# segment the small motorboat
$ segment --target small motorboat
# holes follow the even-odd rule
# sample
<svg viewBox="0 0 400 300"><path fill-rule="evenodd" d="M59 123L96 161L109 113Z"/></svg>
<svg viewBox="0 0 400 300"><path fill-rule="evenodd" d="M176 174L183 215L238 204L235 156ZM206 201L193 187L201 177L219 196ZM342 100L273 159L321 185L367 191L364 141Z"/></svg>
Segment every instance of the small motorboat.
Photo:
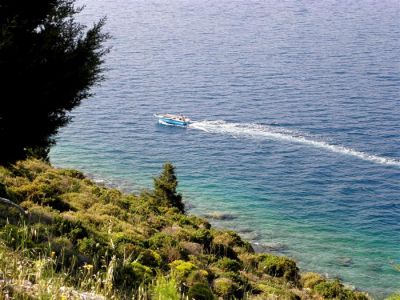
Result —
<svg viewBox="0 0 400 300"><path fill-rule="evenodd" d="M161 124L166 125L170 125L177 126L186 127L190 124L191 120L189 118L182 115L164 114L155 114L154 116L158 118L159 120L157 121Z"/></svg>

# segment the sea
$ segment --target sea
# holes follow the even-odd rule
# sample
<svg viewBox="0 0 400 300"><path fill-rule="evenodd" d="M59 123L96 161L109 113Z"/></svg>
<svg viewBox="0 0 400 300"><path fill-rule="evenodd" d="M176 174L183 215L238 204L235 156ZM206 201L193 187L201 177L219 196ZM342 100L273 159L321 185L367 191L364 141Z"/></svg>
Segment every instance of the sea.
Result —
<svg viewBox="0 0 400 300"><path fill-rule="evenodd" d="M93 95L71 112L72 122L58 133L57 144L51 151L51 161L55 166L79 169L98 181L133 193L152 188L153 177L159 175L164 161L171 161L176 167L180 190L185 200L188 213L212 216L211 223L218 227L235 230L252 243L257 251L266 251L295 258L302 271L318 272L330 278L339 278L349 285L368 292L377 300L400 290L400 2L396 0L327 0L321 1L301 0L79 0L76 4L85 8L76 18L88 27L106 15L105 30L113 36L106 42L111 49L105 60L105 80L92 88ZM154 113L174 113L189 116L194 122L187 128L159 125Z"/></svg>

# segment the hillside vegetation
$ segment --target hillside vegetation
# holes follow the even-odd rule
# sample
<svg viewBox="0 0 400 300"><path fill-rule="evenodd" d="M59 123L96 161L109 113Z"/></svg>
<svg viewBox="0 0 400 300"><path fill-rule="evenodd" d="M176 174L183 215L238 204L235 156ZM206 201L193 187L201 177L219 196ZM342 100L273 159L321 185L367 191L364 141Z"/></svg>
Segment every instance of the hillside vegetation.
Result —
<svg viewBox="0 0 400 300"><path fill-rule="evenodd" d="M286 257L254 252L251 245L234 232L214 229L205 219L185 214L181 195L176 192L177 182L173 165L166 163L160 176L154 179L154 190L143 192L139 195L122 193L118 190L98 185L78 171L54 168L40 160L26 160L9 167L0 167L0 197L7 198L18 204L29 213L23 217L16 208L2 204L0 208L0 298L7 299L194 299L198 300L225 299L369 299L364 293L353 291L345 287L337 280L328 280L315 273L300 273L295 261Z"/></svg>

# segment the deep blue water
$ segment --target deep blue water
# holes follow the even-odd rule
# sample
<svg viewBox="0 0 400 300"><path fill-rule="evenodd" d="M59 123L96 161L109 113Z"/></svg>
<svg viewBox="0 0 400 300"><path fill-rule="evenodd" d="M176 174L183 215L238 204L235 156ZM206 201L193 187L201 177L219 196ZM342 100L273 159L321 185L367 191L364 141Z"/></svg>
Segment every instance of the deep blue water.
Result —
<svg viewBox="0 0 400 300"><path fill-rule="evenodd" d="M339 276L347 283L369 291L378 299L400 289L400 272L395 268L400 261L400 2L396 0L368 1L320 1L272 0L268 1L122 0L83 0L86 7L80 17L83 22L90 24L104 15L108 15L107 30L114 36L109 42L113 49L106 59L106 80L94 89L95 95L73 111L73 123L60 131L57 146L51 151L51 161L58 166L78 168L128 190L138 190L151 186L153 176L159 172L163 162L169 160L176 164L181 190L191 207L190 213L225 212L236 217L231 220L213 222L218 226L235 229L241 232L243 236L264 247L295 258L302 269L320 272L332 277ZM196 121L187 129L158 125L153 115L157 112L183 113Z"/></svg>

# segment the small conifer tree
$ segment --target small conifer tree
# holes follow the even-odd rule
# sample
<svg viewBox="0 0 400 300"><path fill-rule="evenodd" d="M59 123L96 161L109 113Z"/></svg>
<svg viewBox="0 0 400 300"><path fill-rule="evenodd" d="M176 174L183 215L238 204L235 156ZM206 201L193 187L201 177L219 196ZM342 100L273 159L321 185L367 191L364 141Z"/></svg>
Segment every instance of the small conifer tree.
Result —
<svg viewBox="0 0 400 300"><path fill-rule="evenodd" d="M157 177L153 179L154 181L154 195L157 201L165 205L178 208L180 212L184 213L184 205L182 201L182 194L177 193L176 189L178 184L177 178L175 174L175 168L172 163L166 162L163 166L163 170L161 174Z"/></svg>

